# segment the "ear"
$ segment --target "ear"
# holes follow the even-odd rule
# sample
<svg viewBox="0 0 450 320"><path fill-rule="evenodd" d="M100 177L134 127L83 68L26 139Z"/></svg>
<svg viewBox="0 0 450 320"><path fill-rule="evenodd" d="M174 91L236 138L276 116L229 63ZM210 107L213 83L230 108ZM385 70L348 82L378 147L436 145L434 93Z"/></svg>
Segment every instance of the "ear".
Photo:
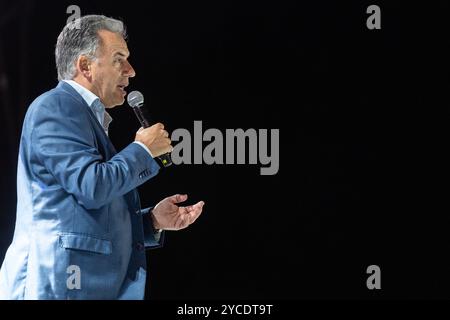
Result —
<svg viewBox="0 0 450 320"><path fill-rule="evenodd" d="M76 62L76 64L77 72L85 77L86 79L91 80L92 76L91 67L91 63L90 59L83 55L82 55L80 56L79 56Z"/></svg>

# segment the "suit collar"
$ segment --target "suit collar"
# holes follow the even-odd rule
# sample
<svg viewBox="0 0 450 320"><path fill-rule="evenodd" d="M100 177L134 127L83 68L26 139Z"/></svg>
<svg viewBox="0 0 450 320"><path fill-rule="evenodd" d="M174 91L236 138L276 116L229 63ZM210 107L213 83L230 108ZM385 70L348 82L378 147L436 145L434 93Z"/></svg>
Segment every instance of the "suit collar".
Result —
<svg viewBox="0 0 450 320"><path fill-rule="evenodd" d="M78 101L82 101L83 104L88 107L107 135L108 133L108 128L113 119L106 110L104 106L96 95L77 83L71 80L71 83L64 81L60 81L57 87L65 91L75 97Z"/></svg>
<svg viewBox="0 0 450 320"><path fill-rule="evenodd" d="M60 81L57 86L56 88L64 91L68 93L81 103L89 107L86 102L82 97L72 86L67 83L63 81Z"/></svg>
<svg viewBox="0 0 450 320"><path fill-rule="evenodd" d="M79 93L86 102L88 105L92 107L92 105L96 100L100 101L98 96L80 84L73 80L62 80L62 81L67 83Z"/></svg>

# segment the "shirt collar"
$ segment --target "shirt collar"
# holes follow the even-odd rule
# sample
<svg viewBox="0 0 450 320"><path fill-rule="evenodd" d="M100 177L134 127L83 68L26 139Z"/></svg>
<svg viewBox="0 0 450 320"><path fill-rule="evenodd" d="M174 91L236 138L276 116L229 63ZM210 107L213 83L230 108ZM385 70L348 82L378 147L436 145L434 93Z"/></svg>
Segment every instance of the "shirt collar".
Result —
<svg viewBox="0 0 450 320"><path fill-rule="evenodd" d="M72 86L82 97L89 107L92 107L93 102L97 99L99 99L99 97L78 83L73 80L62 80Z"/></svg>

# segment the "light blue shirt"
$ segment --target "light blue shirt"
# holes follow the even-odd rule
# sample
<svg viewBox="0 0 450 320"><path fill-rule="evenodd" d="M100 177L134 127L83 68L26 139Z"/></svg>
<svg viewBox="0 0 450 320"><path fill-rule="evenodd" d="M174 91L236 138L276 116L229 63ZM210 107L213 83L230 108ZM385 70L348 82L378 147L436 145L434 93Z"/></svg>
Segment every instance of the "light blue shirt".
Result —
<svg viewBox="0 0 450 320"><path fill-rule="evenodd" d="M87 104L90 107L96 118L105 131L106 135L108 135L108 130L109 126L113 119L106 110L104 105L100 101L99 97L75 81L73 80L62 80L72 86L81 96ZM143 147L153 158L151 152L146 145L138 141L134 141L133 143L136 143Z"/></svg>

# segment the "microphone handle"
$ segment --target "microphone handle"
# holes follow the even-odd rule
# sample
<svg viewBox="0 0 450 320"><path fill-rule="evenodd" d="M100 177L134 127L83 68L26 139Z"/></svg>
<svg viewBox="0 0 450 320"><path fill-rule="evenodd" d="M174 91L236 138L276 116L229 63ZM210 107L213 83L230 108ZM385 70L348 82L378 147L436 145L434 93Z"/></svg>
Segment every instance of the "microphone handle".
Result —
<svg viewBox="0 0 450 320"><path fill-rule="evenodd" d="M172 165L172 162L170 153L166 153L166 154L161 155L157 157L161 162L164 167L168 167Z"/></svg>
<svg viewBox="0 0 450 320"><path fill-rule="evenodd" d="M147 128L151 126L150 121L149 123L148 118L145 114L145 109L143 109L141 105L140 107L134 107L133 109L140 123L143 128ZM172 165L172 162L170 153L166 153L157 157L164 167L168 167Z"/></svg>

